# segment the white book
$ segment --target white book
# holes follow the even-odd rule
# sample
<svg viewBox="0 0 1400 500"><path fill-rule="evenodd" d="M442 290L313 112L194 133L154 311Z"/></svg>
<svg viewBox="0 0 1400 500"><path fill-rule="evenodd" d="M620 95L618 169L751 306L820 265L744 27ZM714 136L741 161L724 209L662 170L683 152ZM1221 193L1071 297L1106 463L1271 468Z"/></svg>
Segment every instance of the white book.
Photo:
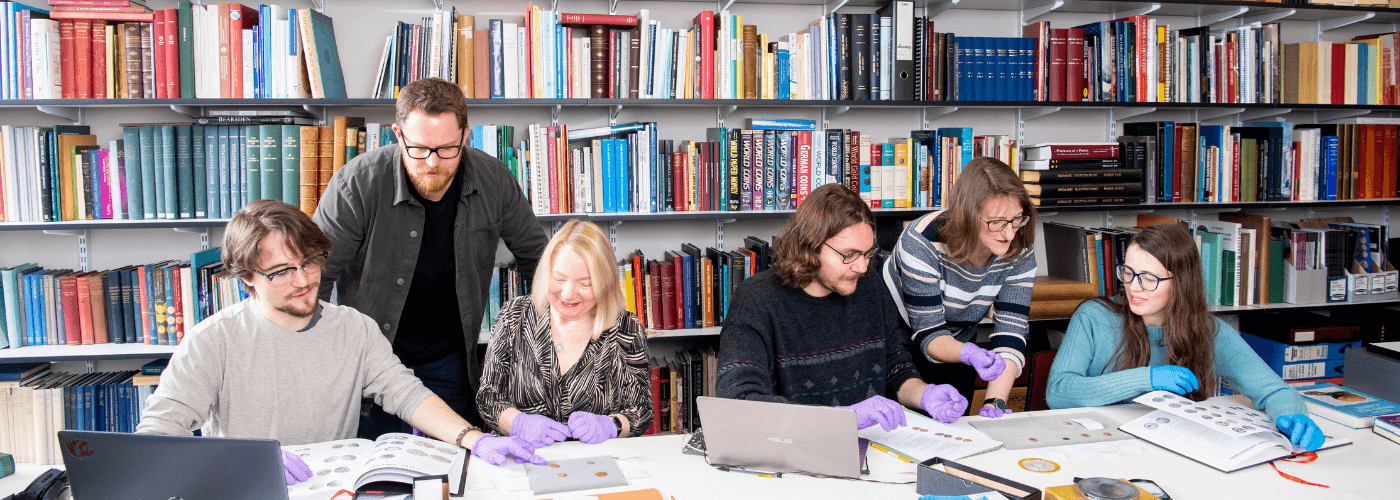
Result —
<svg viewBox="0 0 1400 500"><path fill-rule="evenodd" d="M288 487L288 497L294 500L330 500L339 489L355 490L373 481L390 481L411 485L415 477L446 474L448 486L454 496L465 493L465 463L469 450L435 439L400 433L386 433L374 441L363 439L346 439L311 444L282 446L284 451L296 454L312 467L312 479ZM419 453L408 453L403 451L415 451Z"/></svg>
<svg viewBox="0 0 1400 500"><path fill-rule="evenodd" d="M567 72L572 75L569 98L586 98L591 97L589 91L589 54L591 50L591 38L585 35L572 37L572 61Z"/></svg>
<svg viewBox="0 0 1400 500"><path fill-rule="evenodd" d="M31 28L37 35L34 46L34 61L42 66L35 70L36 99L57 99L62 97L62 85L60 59L60 44L57 21L45 19L31 20ZM44 92L37 92L41 84Z"/></svg>
<svg viewBox="0 0 1400 500"><path fill-rule="evenodd" d="M242 29L242 72L241 76L242 80L243 90L242 98L249 99L254 98L254 89L253 68L255 61L253 46L253 35L251 29Z"/></svg>
<svg viewBox="0 0 1400 500"><path fill-rule="evenodd" d="M655 99L664 98L665 88L665 74L668 68L669 54L667 49L670 40L669 29L661 28L656 21L652 21L652 27L651 31L654 35L654 52L655 56L651 59L655 65L650 75L652 79L649 97Z"/></svg>
<svg viewBox="0 0 1400 500"><path fill-rule="evenodd" d="M425 29L429 30L425 38L428 46L423 48L427 51L425 58L427 63L427 77L438 76L441 68L441 45L439 42L441 37L443 17L444 13L440 11L434 13Z"/></svg>
<svg viewBox="0 0 1400 500"><path fill-rule="evenodd" d="M557 11L541 11L540 16L541 55L544 95L538 97L547 98L563 97L564 89L557 80L557 71L559 59L565 54L559 54L556 42Z"/></svg>
<svg viewBox="0 0 1400 500"><path fill-rule="evenodd" d="M585 147L580 149L571 149L570 152L573 164L577 167L574 171L574 175L571 181L573 192L577 194L571 211L577 213L591 213L590 183L591 178L589 173L592 167L591 162L590 147Z"/></svg>
<svg viewBox="0 0 1400 500"><path fill-rule="evenodd" d="M289 11L287 7L276 5L267 5L272 20L269 24L271 33L264 33L264 50L268 53L263 59L268 62L268 67L263 69L269 73L264 77L266 88L263 93L269 98L283 98L292 97L288 95L289 87L287 80L300 76L288 74L288 57L290 41L289 30L290 30ZM272 39L269 44L268 38Z"/></svg>
<svg viewBox="0 0 1400 500"><path fill-rule="evenodd" d="M303 51L298 28L299 19L294 16L294 10L289 9L286 34L287 46L286 60L284 66L284 71L286 94L287 98L310 98L310 89L304 86L301 76L305 71L305 61L303 57Z"/></svg>
<svg viewBox="0 0 1400 500"><path fill-rule="evenodd" d="M518 97L523 98L527 98L531 97L530 90L529 54L526 48L529 47L528 40L529 35L528 30L522 26L517 28L517 51L518 55L517 68L518 72L516 90Z"/></svg>
<svg viewBox="0 0 1400 500"><path fill-rule="evenodd" d="M499 150L498 126L494 125L485 125L480 128L481 136L481 142L486 153L490 155L494 158L499 158L498 154Z"/></svg>
<svg viewBox="0 0 1400 500"><path fill-rule="evenodd" d="M653 186L653 165L655 138L655 127L650 124L638 134L638 145L639 157L637 163L640 181L640 188L638 192L641 199L639 211L648 212L656 212L654 196L655 190Z"/></svg>
<svg viewBox="0 0 1400 500"><path fill-rule="evenodd" d="M893 64L891 39L893 35L892 18L888 17L879 17L880 41L879 53L881 68L879 79L878 100L891 100L892 68Z"/></svg>
<svg viewBox="0 0 1400 500"><path fill-rule="evenodd" d="M208 98L205 81L206 75L205 71L207 55L205 51L205 43L207 26L204 20L206 11L203 5L192 5L191 13L192 23L198 28L193 30L192 36L193 46L195 53L193 70L195 85L195 97L200 98Z"/></svg>
<svg viewBox="0 0 1400 500"><path fill-rule="evenodd" d="M631 86L631 76L630 68L632 63L630 53L633 32L624 30L619 32L617 37L619 41L618 54L618 70L614 72L619 84L614 88L617 88L617 98L629 98L629 93Z"/></svg>
<svg viewBox="0 0 1400 500"><path fill-rule="evenodd" d="M390 57L393 47L394 35L388 35L385 39L376 76L370 94L371 98L386 98L390 95L388 90L392 87L388 78L392 73L389 68L390 64Z"/></svg>
<svg viewBox="0 0 1400 500"><path fill-rule="evenodd" d="M127 207L125 198L122 194L122 166L118 159L121 148L118 140L111 140L108 145L109 168L107 177L109 189L108 195L112 202L112 219L118 220L127 218L124 213Z"/></svg>
<svg viewBox="0 0 1400 500"><path fill-rule="evenodd" d="M649 9L640 9L638 13L639 25L638 33L641 37L639 68L639 79L646 79L646 81L638 81L638 98L650 98L650 77L651 73L654 35L652 28Z"/></svg>
<svg viewBox="0 0 1400 500"><path fill-rule="evenodd" d="M549 210L548 187L546 183L548 178L547 143L549 139L547 127L531 125L534 129L532 136L534 143L531 150L534 157L534 163L530 169L532 174L530 185L531 191L531 199L537 215L548 214Z"/></svg>
<svg viewBox="0 0 1400 500"><path fill-rule="evenodd" d="M19 189L19 174L15 167L16 163L12 157L14 145L11 139L12 133L12 127L8 125L0 125L0 176L3 183L4 212L5 220L12 222L20 221L19 217L21 213L18 195Z"/></svg>
<svg viewBox="0 0 1400 500"><path fill-rule="evenodd" d="M595 213L604 211L605 204L604 195L605 190L603 180L603 152L602 139L595 139L590 141L592 145L590 150L591 154L588 160L591 166L590 170L591 176L589 188L592 200L591 209Z"/></svg>
<svg viewBox="0 0 1400 500"><path fill-rule="evenodd" d="M1243 262L1241 267L1246 276L1241 280L1242 290L1244 297L1243 305L1256 305L1258 301L1256 294L1258 275L1261 270L1257 265L1259 260L1256 249L1258 233L1256 229L1250 228L1241 228L1241 248L1249 248L1249 257L1248 261ZM1264 268L1262 272L1268 272Z"/></svg>
<svg viewBox="0 0 1400 500"><path fill-rule="evenodd" d="M503 23L502 35L503 45L503 66L504 98L519 98L519 49L518 42L519 36L517 23Z"/></svg>
<svg viewBox="0 0 1400 500"><path fill-rule="evenodd" d="M207 59L208 63L205 67L207 88L206 95L200 97L221 98L219 67L219 42L218 38L219 28L219 17L216 5L206 6L206 27L208 36L205 37Z"/></svg>

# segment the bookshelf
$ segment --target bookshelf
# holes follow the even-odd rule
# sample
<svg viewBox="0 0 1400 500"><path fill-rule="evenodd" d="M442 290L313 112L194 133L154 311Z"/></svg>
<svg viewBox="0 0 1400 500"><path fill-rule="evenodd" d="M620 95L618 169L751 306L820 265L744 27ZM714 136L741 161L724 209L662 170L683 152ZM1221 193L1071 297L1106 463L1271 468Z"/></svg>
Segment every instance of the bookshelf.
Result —
<svg viewBox="0 0 1400 500"><path fill-rule="evenodd" d="M703 140L705 127L735 127L752 117L816 119L823 126L858 129L880 139L907 135L909 130L943 126L969 126L979 134L1008 134L1022 143L1111 140L1125 121L1171 120L1233 124L1270 118L1309 123L1356 116L1397 116L1400 106L1384 105L1059 102L771 100L726 99L469 99L472 123L523 126L533 123L562 123L578 129L634 121L659 121L663 139ZM1224 28L1259 21L1282 23L1286 41L1345 40L1357 34L1391 31L1400 20L1400 9L1200 0L1117 2L1090 0L916 0L916 13L933 18L939 30L989 36L1020 36L1021 24L1048 19L1059 28L1142 13L1180 28L1209 24ZM395 21L416 22L433 11L434 2L419 2L387 11L376 2L349 0L323 6L335 21L349 99L166 99L0 100L0 125L90 124L101 143L118 137L119 123L180 121L216 108L299 107L323 118L347 113L383 123L392 122L394 100L367 98L383 39ZM0 223L0 265L34 261L46 267L105 269L187 255L218 243L227 219ZM731 248L746 236L770 238L793 211L772 211L557 214L538 216L547 229L575 217L606 225L620 255L637 248L653 258L684 243ZM771 35L797 31L828 11L871 13L887 0L746 0L719 2L565 0L557 3L558 11L631 14L644 7L666 27L687 27L696 11L728 9ZM1364 222L1390 224L1391 207L1400 206L1400 198L1307 202L1197 203L1048 207L1040 211L1041 218L1086 226L1112 225L1113 217L1148 212L1187 219L1228 211L1262 211L1276 218L1295 220L1316 215L1350 215ZM154 346L129 346L133 354L56 345L49 351L0 350L0 360L71 360L169 356ZM519 18L528 2L520 0L444 3L476 16L479 28L490 18ZM659 331L652 340L683 340L717 336L719 328ZM897 224L936 209L876 209L881 224ZM1277 304L1215 309L1224 314L1297 307L1318 308L1326 305ZM173 7L173 0L149 0L152 9ZM45 233L79 236L77 260L72 240ZM290 8L312 7L310 2L292 2Z"/></svg>

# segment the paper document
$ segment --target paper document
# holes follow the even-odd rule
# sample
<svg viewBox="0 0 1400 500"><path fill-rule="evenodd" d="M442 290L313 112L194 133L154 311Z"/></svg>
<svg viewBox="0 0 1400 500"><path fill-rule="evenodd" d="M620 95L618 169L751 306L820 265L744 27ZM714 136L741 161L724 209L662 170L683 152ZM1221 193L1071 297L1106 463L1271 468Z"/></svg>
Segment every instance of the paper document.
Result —
<svg viewBox="0 0 1400 500"><path fill-rule="evenodd" d="M941 457L947 460L956 460L993 449L1003 444L973 429L955 427L906 410L907 425L888 432L884 431L878 424L858 431L859 436L890 449L917 462L921 462L934 457Z"/></svg>

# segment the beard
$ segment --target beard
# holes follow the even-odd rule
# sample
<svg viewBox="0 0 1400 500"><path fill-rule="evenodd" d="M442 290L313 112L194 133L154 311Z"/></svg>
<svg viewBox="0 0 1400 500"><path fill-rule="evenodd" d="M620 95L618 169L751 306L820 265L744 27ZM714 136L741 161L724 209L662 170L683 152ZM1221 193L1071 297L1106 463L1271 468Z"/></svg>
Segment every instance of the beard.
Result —
<svg viewBox="0 0 1400 500"><path fill-rule="evenodd" d="M455 171L449 170L445 168L439 167L416 174L410 170L409 175L411 183L420 195L427 196L431 194L442 192L452 182L455 177ZM430 178L426 177L427 174L438 174L442 177Z"/></svg>
<svg viewBox="0 0 1400 500"><path fill-rule="evenodd" d="M309 290L311 287L307 289L303 289L288 295L288 301L282 305L275 308L279 311L297 318L306 318L310 317L315 313L316 309L319 304L319 300L314 300L307 306L301 306L292 301L294 297Z"/></svg>
<svg viewBox="0 0 1400 500"><path fill-rule="evenodd" d="M848 296L854 293L855 289L853 286L849 291L841 289L840 281L830 279L823 274L819 273L816 278L818 283L832 293L843 296ZM863 275L857 275L853 277L858 279Z"/></svg>

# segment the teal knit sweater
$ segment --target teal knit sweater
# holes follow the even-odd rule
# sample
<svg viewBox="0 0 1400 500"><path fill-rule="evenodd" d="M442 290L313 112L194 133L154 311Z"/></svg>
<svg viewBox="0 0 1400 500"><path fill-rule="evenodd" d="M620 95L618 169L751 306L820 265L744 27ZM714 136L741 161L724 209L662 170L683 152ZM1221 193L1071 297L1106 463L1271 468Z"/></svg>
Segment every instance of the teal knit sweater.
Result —
<svg viewBox="0 0 1400 500"><path fill-rule="evenodd" d="M1090 300L1081 305L1074 315L1052 366L1046 399L1051 408L1086 407L1128 402L1133 398L1153 390L1150 380L1150 367L1165 364L1167 352L1163 342L1163 327L1147 327L1151 351L1148 366L1112 372L1112 357L1119 345L1122 334L1122 319L1099 302ZM1216 317L1217 330L1215 345L1215 371L1238 392L1248 396L1255 407L1276 418L1283 415L1308 413L1300 395L1281 380L1240 337L1237 331Z"/></svg>

